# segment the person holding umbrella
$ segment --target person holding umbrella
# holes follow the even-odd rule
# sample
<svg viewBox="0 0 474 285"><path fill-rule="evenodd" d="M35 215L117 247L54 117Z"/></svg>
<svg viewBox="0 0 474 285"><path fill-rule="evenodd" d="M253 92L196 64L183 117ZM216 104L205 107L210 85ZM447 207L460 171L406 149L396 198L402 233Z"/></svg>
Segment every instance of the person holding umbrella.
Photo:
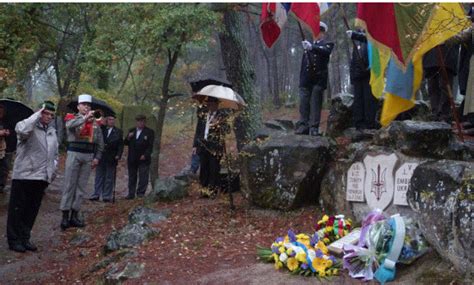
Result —
<svg viewBox="0 0 474 285"><path fill-rule="evenodd" d="M65 184L63 190L60 206L63 215L60 226L62 230L72 227L85 227L84 222L79 219L78 215L83 198L86 194L86 186L92 169L98 165L101 158L104 147L102 132L94 117L94 113L91 109L92 96L87 94L83 94L78 96L78 103L77 107L78 113L74 114L67 114L65 118L68 145L65 174Z"/></svg>
<svg viewBox="0 0 474 285"><path fill-rule="evenodd" d="M9 173L11 161L13 156L13 152L16 150L16 146L17 142L16 137L14 130L15 124L7 119L6 114L5 106L0 102L0 193L3 193L4 189L6 185L7 179Z"/></svg>
<svg viewBox="0 0 474 285"><path fill-rule="evenodd" d="M13 170L12 183L7 222L7 236L8 244L10 249L17 252L36 251L37 247L30 241L31 231L40 207L44 191L54 178L58 159L58 142L55 128L51 124L54 117L55 107L54 103L49 101L45 101L40 110L35 113L26 119L21 121L17 124L15 129L18 137L18 145L16 159Z"/></svg>
<svg viewBox="0 0 474 285"><path fill-rule="evenodd" d="M193 146L193 154L198 154L200 159L200 170L199 179L201 186L209 188L210 195L214 196L220 187L220 162L224 152L224 136L228 128L226 122L226 114L224 110L218 108L218 99L211 97L207 97L206 102L207 108L202 110L201 117L196 127Z"/></svg>

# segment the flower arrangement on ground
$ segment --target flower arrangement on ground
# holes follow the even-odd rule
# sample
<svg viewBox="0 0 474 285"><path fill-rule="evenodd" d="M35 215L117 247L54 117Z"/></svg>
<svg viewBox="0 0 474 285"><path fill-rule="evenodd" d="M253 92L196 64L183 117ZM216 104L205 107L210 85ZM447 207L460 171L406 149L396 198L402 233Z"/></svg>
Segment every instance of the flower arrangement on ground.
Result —
<svg viewBox="0 0 474 285"><path fill-rule="evenodd" d="M258 256L263 260L269 262L274 262L275 269L287 268L293 274L297 274L307 276L330 277L328 276L338 275L340 266L335 257L329 254L326 245L319 238L317 232L312 236L302 233L296 235L291 229L286 236L277 238L270 248L258 247Z"/></svg>
<svg viewBox="0 0 474 285"><path fill-rule="evenodd" d="M324 215L321 220L317 221L316 229L319 239L323 241L327 246L334 241L337 240L346 235L350 232L352 225L351 219L345 219L344 215L340 215L332 216Z"/></svg>

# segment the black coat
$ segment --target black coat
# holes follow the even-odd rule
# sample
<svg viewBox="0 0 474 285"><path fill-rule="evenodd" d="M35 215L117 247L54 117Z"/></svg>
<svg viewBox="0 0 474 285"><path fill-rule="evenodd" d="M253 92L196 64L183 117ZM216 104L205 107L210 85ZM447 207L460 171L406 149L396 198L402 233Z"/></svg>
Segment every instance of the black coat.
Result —
<svg viewBox="0 0 474 285"><path fill-rule="evenodd" d="M8 122L3 122L1 119L0 121L0 125L2 129L7 129L10 131L10 135L9 136L5 136L6 149L5 150L6 153L10 153L15 151L17 146L17 136L15 130L15 125L12 124Z"/></svg>
<svg viewBox="0 0 474 285"><path fill-rule="evenodd" d="M457 74L457 66L459 50L459 44L443 44L439 46L442 53L445 66L446 69L450 74L455 75ZM423 57L423 67L428 73L427 75L434 72L438 72L442 64L441 59L440 61L437 49L439 47L437 46L427 52Z"/></svg>
<svg viewBox="0 0 474 285"><path fill-rule="evenodd" d="M356 46L353 50L352 57L350 65L350 78L352 82L356 80L367 80L370 76L368 53L367 42L367 38L363 32L357 32L353 31L351 38L354 42Z"/></svg>
<svg viewBox="0 0 474 285"><path fill-rule="evenodd" d="M467 38L466 42L463 42L461 45L460 59L459 66L459 83L460 93L464 95L466 95L466 93L468 78L470 70L470 60L474 53L474 36L473 38L472 33L471 31L471 36Z"/></svg>
<svg viewBox="0 0 474 285"><path fill-rule="evenodd" d="M197 147L197 152L200 153L204 148L214 153L219 156L223 155L224 148L224 144L225 134L229 131L229 127L225 120L227 115L226 111L218 110L216 112L216 118L223 123L210 127L207 140L204 139L208 111L205 107L198 111L198 119L193 143L193 147Z"/></svg>
<svg viewBox="0 0 474 285"><path fill-rule="evenodd" d="M148 127L144 127L138 139L136 139L136 128L130 129L127 134L124 143L126 145L128 145L128 164L137 164L141 162L140 159L141 155L145 155L145 159L144 163L149 164L151 163L151 156L153 149L154 135L154 131ZM129 140L128 136L131 132L133 134Z"/></svg>
<svg viewBox="0 0 474 285"><path fill-rule="evenodd" d="M123 151L123 133L121 129L114 127L108 137L108 131L105 125L101 127L102 131L104 140L104 150L102 156L102 160L109 163L116 162L115 157L117 156L121 158Z"/></svg>
<svg viewBox="0 0 474 285"><path fill-rule="evenodd" d="M325 89L327 88L328 74L328 65L331 52L335 44L324 39L321 40L313 43L312 49L304 53L303 55L300 73L300 82L299 86L302 87L309 88L315 85L317 85ZM308 60L308 57L311 57L311 60Z"/></svg>

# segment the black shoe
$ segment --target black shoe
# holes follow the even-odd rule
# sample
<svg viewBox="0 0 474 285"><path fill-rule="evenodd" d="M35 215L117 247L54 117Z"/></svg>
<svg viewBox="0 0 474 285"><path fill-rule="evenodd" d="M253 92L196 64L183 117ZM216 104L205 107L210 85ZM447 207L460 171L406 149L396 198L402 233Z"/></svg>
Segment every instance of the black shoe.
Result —
<svg viewBox="0 0 474 285"><path fill-rule="evenodd" d="M88 199L91 201L98 201L99 199L99 197L92 197Z"/></svg>
<svg viewBox="0 0 474 285"><path fill-rule="evenodd" d="M71 218L69 222L70 223L70 227L76 227L80 228L85 227L85 226L84 222L79 219L78 216L78 211L72 210Z"/></svg>
<svg viewBox="0 0 474 285"><path fill-rule="evenodd" d="M37 246L30 242L31 241L27 241L23 243L23 246L26 250L31 251L36 251L38 250Z"/></svg>
<svg viewBox="0 0 474 285"><path fill-rule="evenodd" d="M312 136L321 136L321 134L319 132L318 128L311 128L309 134Z"/></svg>
<svg viewBox="0 0 474 285"><path fill-rule="evenodd" d="M309 128L304 126L300 126L300 128L299 126L295 132L295 134L304 135L308 135L309 133Z"/></svg>
<svg viewBox="0 0 474 285"><path fill-rule="evenodd" d="M124 198L127 200L131 200L135 199L135 196L128 195Z"/></svg>
<svg viewBox="0 0 474 285"><path fill-rule="evenodd" d="M13 251L22 253L26 252L26 248L21 244L12 244L14 245L9 245L9 249Z"/></svg>
<svg viewBox="0 0 474 285"><path fill-rule="evenodd" d="M63 231L70 227L69 218L69 212L71 212L66 210L61 212L63 212L62 220L60 226Z"/></svg>

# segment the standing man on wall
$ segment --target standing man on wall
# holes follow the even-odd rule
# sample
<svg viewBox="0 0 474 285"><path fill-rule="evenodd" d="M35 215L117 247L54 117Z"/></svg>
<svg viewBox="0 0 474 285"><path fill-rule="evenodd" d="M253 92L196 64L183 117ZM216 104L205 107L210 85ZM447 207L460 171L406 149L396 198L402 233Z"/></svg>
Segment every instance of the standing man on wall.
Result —
<svg viewBox="0 0 474 285"><path fill-rule="evenodd" d="M313 136L320 136L319 129L321 116L321 112L323 97L323 91L327 88L328 74L328 65L331 53L335 43L327 41L325 35L328 29L327 25L323 22L320 22L320 32L312 43L306 40L302 42L303 47L305 51L302 61L300 75L300 104L299 109L300 115L300 119L297 124L296 134L309 134Z"/></svg>
<svg viewBox="0 0 474 285"><path fill-rule="evenodd" d="M96 170L94 193L90 198L90 200L95 201L99 200L100 196L102 196L102 202L112 202L112 196L115 185L116 171L118 162L122 156L123 148L123 134L121 129L115 127L115 115L110 115L105 118L105 124L101 126L102 133L104 140L104 152Z"/></svg>
<svg viewBox="0 0 474 285"><path fill-rule="evenodd" d="M98 165L101 158L104 147L102 132L94 118L94 113L91 109L92 96L87 94L83 94L78 96L78 113L74 114L67 114L65 118L68 146L65 173L65 184L63 190L60 208L62 210L63 216L61 223L61 229L64 230L70 227L85 227L84 222L79 219L78 214L83 198L86 194L86 189L91 171L94 168Z"/></svg>
<svg viewBox="0 0 474 285"><path fill-rule="evenodd" d="M350 75L351 83L354 88L353 119L354 126L357 130L372 129L376 129L377 127L376 117L377 107L377 101L372 93L370 83L370 74L368 54L367 39L364 31L361 29L356 31L348 30L346 32L349 38L353 40L355 44L350 65Z"/></svg>
<svg viewBox="0 0 474 285"><path fill-rule="evenodd" d="M136 116L136 127L129 130L129 131L124 143L128 146L128 157L127 161L128 165L129 182L128 186L129 192L125 199L134 199L136 194L139 198L144 196L148 185L151 160L151 155L153 150L154 136L154 131L146 126L146 116L141 114ZM138 188L137 185L137 179L138 181Z"/></svg>
<svg viewBox="0 0 474 285"><path fill-rule="evenodd" d="M55 129L51 123L54 118L55 104L49 101L45 101L41 109L25 120L19 122L16 126L16 131L18 138L18 146L16 159L13 171L11 192L8 212L7 225L7 238L10 249L17 252L36 251L37 247L30 241L31 231L40 207L44 191L54 178L57 166L58 154L58 142Z"/></svg>

